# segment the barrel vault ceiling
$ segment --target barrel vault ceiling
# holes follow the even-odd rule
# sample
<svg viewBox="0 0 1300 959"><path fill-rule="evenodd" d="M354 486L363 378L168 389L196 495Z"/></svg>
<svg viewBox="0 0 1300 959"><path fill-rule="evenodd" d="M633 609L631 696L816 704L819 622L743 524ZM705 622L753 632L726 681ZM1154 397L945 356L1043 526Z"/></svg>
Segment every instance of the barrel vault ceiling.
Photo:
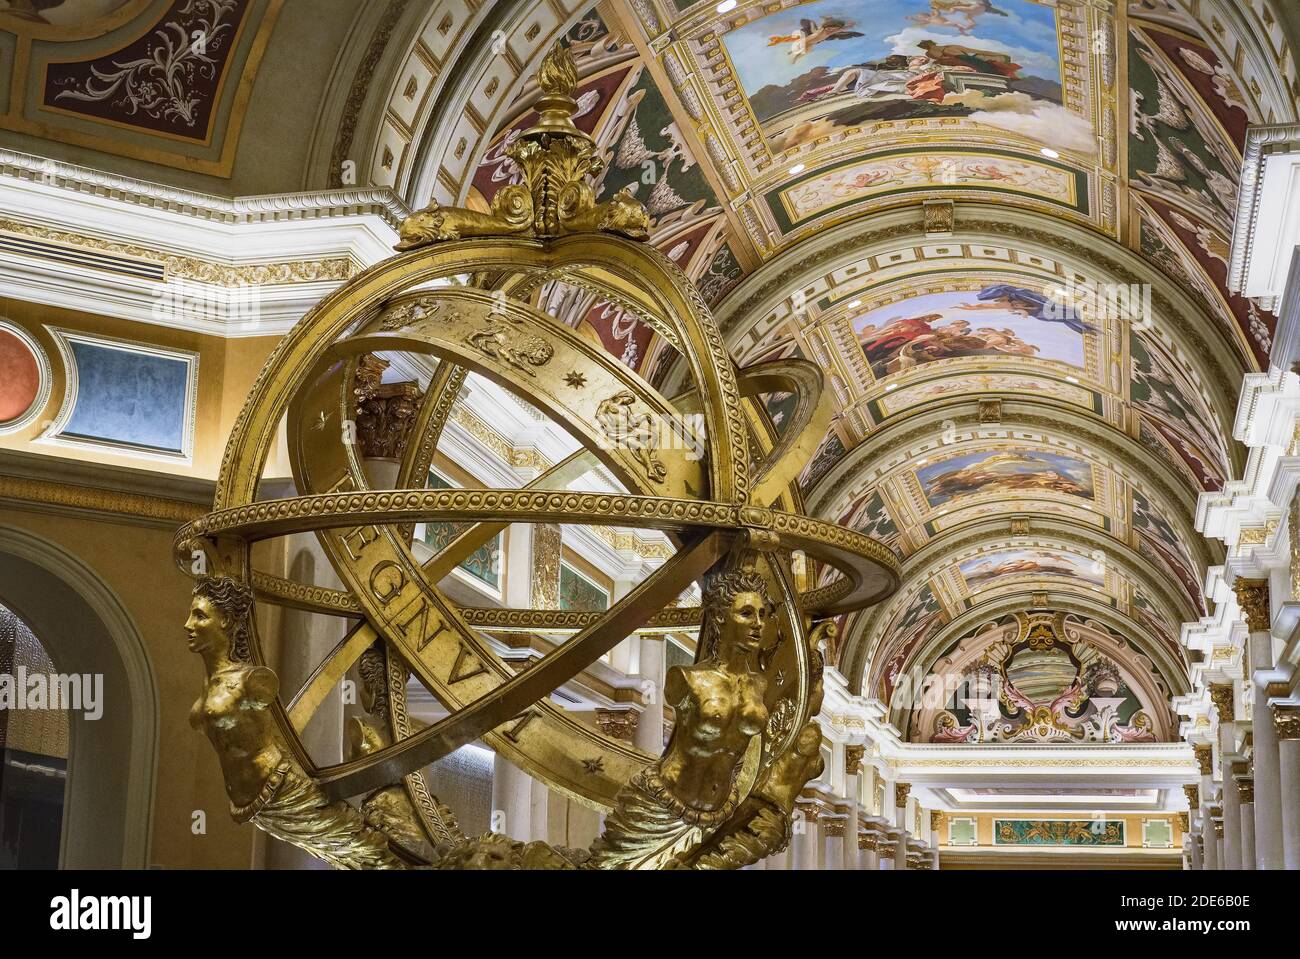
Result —
<svg viewBox="0 0 1300 959"><path fill-rule="evenodd" d="M1179 643L1180 624L1206 616L1205 568L1223 559L1192 529L1197 494L1220 488L1242 465L1231 427L1241 375L1266 363L1275 316L1226 289L1238 180L1248 123L1292 122L1300 88L1282 30L1263 0L827 0L729 3L652 0L394 3L358 3L345 58L316 81L317 124L282 188L391 188L414 208L435 200L481 208L518 175L504 150L533 121L531 73L554 40L567 38L580 70L578 124L596 139L607 160L597 193L631 190L650 210L653 243L695 280L740 364L802 356L828 371L838 416L800 481L809 510L879 537L902 559L905 586L894 598L843 623L834 658L854 689L888 702L903 676L924 677L1015 631L1035 609L1061 614L1112 661L1162 737L1171 736L1167 699L1186 690L1189 654ZM191 108L207 139L166 149L199 157L169 165L241 181L265 151L257 123L239 140L240 84L254 82L253 100L286 78L269 63L256 75L259 26L286 19L298 33L308 28L277 0L99 0L96 13L125 20L145 7L159 23L196 4L230 19L230 78ZM38 136L67 123L85 146L126 155L177 117L120 119L74 69L36 91L33 58L14 64L7 127ZM682 381L674 350L643 317L580 288L555 284L540 293L547 307L667 391ZM62 3L0 1L0 25L11 49L46 54ZM934 716L895 716L903 733L928 740ZM765 397L778 429L792 398Z"/></svg>

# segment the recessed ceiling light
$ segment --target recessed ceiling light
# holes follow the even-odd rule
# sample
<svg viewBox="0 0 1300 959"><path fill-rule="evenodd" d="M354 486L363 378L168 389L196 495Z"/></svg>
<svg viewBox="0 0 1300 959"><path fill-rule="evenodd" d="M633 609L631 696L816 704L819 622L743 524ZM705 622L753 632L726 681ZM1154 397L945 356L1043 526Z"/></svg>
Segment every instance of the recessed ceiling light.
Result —
<svg viewBox="0 0 1300 959"><path fill-rule="evenodd" d="M923 465L928 462L928 458L922 458L917 460L915 465Z"/></svg>
<svg viewBox="0 0 1300 959"><path fill-rule="evenodd" d="M886 384L885 389L887 391L893 391L898 387L896 383Z"/></svg>
<svg viewBox="0 0 1300 959"><path fill-rule="evenodd" d="M721 14L727 13L737 6L737 0L724 0L716 6L716 11Z"/></svg>
<svg viewBox="0 0 1300 959"><path fill-rule="evenodd" d="M797 175L805 170L805 164L797 164L788 170L789 175Z"/></svg>
<svg viewBox="0 0 1300 959"><path fill-rule="evenodd" d="M848 304L848 308L854 309L862 305L862 299L855 299Z"/></svg>
<svg viewBox="0 0 1300 959"><path fill-rule="evenodd" d="M1051 159L1057 159L1061 156L1058 152L1052 149L1044 147L1041 151L1042 155Z"/></svg>

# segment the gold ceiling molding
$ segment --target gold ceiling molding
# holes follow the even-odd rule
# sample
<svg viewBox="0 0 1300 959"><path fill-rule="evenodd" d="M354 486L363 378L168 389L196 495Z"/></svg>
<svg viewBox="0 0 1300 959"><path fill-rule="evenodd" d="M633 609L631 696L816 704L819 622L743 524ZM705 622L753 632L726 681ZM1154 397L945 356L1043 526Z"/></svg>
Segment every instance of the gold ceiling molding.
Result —
<svg viewBox="0 0 1300 959"><path fill-rule="evenodd" d="M44 508L61 508L100 514L123 515L158 522L170 528L177 523L190 522L204 513L206 507L183 501L116 490L61 483L9 475L0 475L0 501Z"/></svg>
<svg viewBox="0 0 1300 959"><path fill-rule="evenodd" d="M11 150L0 148L0 176L94 196L109 196L133 206L179 214L198 220L228 224L261 223L308 219L322 219L371 215L379 217L395 231L412 210L389 189L351 188L228 197L194 191Z"/></svg>

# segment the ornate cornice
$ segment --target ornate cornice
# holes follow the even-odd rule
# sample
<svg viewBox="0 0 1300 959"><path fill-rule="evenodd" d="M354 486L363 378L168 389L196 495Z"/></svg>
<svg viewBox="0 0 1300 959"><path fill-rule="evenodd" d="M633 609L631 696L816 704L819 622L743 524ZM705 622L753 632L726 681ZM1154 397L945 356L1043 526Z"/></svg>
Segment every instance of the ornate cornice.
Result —
<svg viewBox="0 0 1300 959"><path fill-rule="evenodd" d="M8 177L85 194L111 197L131 204L223 223L263 222L307 218L325 218L369 213L380 217L395 229L412 211L392 190L350 188L229 198L195 192L0 148L0 177Z"/></svg>
<svg viewBox="0 0 1300 959"><path fill-rule="evenodd" d="M1267 580L1241 579L1235 579L1232 587L1248 626L1251 632L1266 632L1270 630L1272 618L1270 604L1269 584Z"/></svg>
<svg viewBox="0 0 1300 959"><path fill-rule="evenodd" d="M629 743L633 741L640 714L632 709L617 709L597 708L595 712L597 724L605 734Z"/></svg>

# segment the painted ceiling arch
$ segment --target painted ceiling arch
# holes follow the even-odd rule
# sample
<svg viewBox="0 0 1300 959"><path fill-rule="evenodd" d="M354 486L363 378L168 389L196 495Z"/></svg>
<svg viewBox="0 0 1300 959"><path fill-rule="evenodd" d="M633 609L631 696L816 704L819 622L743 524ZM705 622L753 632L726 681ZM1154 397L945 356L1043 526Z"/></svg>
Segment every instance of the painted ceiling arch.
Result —
<svg viewBox="0 0 1300 959"><path fill-rule="evenodd" d="M869 695L906 643L941 635L973 609L1029 603L1042 595L1113 611L1124 631L1176 673L1187 665L1177 641L1180 622L1206 614L1200 583L1215 556L1191 527L1195 496L1220 487L1241 465L1230 430L1240 376L1265 361L1275 319L1226 291L1228 241L1246 125L1278 115L1278 78L1256 76L1256 49L1229 49L1217 4L1198 5L1199 21L1177 0L1136 0L1120 10L1086 0L1007 0L997 4L899 0L742 3L720 16L714 4L636 0L538 16L536 6L502 5L493 22L478 8L449 28L464 38L496 24L506 50L461 59L438 99L443 123L412 118L390 160L391 181L416 206L430 198L481 208L516 175L503 149L531 120L526 71L552 37L565 35L578 53L580 118L607 158L597 194L630 188L650 208L653 242L700 285L740 363L802 355L829 369L839 415L801 482L811 509L882 538L905 560L910 589L844 625L839 665ZM678 357L650 317L559 279L537 292L540 303L670 392ZM1245 36L1267 40L1261 4ZM774 394L768 408L779 425L789 398Z"/></svg>
<svg viewBox="0 0 1300 959"><path fill-rule="evenodd" d="M1122 743L1171 741L1176 738L1177 722L1169 703L1173 693L1155 664L1121 634L1098 619L1074 613L1013 612L985 621L960 636L950 636L942 654L926 663L919 691L907 708L899 708L891 717L906 739L916 742L957 743L1000 742L1099 742Z"/></svg>

